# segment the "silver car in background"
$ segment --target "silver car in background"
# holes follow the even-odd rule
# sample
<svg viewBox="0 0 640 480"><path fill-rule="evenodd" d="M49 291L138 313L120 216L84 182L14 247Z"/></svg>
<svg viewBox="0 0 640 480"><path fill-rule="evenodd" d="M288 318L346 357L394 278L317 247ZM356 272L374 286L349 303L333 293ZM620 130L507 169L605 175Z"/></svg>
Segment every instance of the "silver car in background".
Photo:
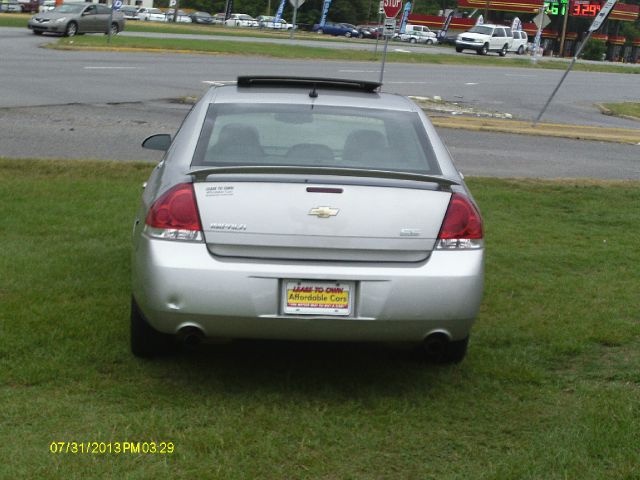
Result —
<svg viewBox="0 0 640 480"><path fill-rule="evenodd" d="M36 14L28 22L28 28L32 30L34 34L39 35L43 33L55 33L70 37L80 34L89 33L110 33L114 35L125 29L125 19L123 13L115 11L112 13L111 8L101 4L81 3L65 3L55 9Z"/></svg>
<svg viewBox="0 0 640 480"><path fill-rule="evenodd" d="M380 84L374 82L294 77L239 77L237 84L212 87L195 105L172 140L167 134L148 137L142 146L167 151L147 182L133 230L131 344L134 355L150 356L167 350L176 338L190 345L204 339L252 338L301 340L414 342L421 345L428 359L443 362L460 362L465 355L471 328L482 298L484 253L482 219L475 203L440 138L421 108L406 97L379 92Z"/></svg>

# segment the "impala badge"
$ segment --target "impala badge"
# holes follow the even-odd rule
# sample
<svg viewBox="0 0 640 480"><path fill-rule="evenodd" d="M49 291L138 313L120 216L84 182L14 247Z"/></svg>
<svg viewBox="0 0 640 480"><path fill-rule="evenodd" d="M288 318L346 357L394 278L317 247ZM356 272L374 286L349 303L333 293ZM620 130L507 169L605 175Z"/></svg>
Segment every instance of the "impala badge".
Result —
<svg viewBox="0 0 640 480"><path fill-rule="evenodd" d="M313 208L309 211L308 215L314 215L320 218L327 218L338 215L339 209L326 206L322 206L320 207Z"/></svg>

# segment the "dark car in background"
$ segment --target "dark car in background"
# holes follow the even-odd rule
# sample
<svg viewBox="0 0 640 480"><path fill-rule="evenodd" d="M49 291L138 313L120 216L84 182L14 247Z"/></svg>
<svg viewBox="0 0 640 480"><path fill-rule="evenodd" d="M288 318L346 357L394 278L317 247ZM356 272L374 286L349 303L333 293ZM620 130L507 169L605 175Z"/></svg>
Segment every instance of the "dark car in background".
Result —
<svg viewBox="0 0 640 480"><path fill-rule="evenodd" d="M53 33L71 37L77 34L94 33L116 34L124 29L125 23L124 15L120 12L112 11L110 7L102 4L80 3L66 3L52 10L34 15L28 22L28 28L32 30L34 34L39 35L43 33Z"/></svg>
<svg viewBox="0 0 640 480"><path fill-rule="evenodd" d="M194 12L189 15L193 23L200 24L212 24L214 20L212 16L208 13L206 12L196 11L198 12Z"/></svg>
<svg viewBox="0 0 640 480"><path fill-rule="evenodd" d="M353 25L347 23L343 23L325 22L325 25L316 24L313 26L312 31L321 34L327 34L337 36L354 37L358 37L359 33L358 29Z"/></svg>
<svg viewBox="0 0 640 480"><path fill-rule="evenodd" d="M358 31L358 38L369 38L371 39L382 38L383 32L383 27L374 25L360 25L355 27Z"/></svg>
<svg viewBox="0 0 640 480"><path fill-rule="evenodd" d="M139 20L138 13L139 8L134 6L122 6L120 9L126 20Z"/></svg>

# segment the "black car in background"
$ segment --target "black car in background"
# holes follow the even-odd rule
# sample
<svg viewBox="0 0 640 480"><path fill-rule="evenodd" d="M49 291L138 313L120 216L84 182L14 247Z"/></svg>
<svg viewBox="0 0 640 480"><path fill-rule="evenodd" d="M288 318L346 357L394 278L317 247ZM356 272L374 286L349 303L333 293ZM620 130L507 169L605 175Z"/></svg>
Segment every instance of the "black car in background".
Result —
<svg viewBox="0 0 640 480"><path fill-rule="evenodd" d="M193 23L202 24L212 24L214 20L212 16L209 13L205 12L198 11L193 13L189 15Z"/></svg>

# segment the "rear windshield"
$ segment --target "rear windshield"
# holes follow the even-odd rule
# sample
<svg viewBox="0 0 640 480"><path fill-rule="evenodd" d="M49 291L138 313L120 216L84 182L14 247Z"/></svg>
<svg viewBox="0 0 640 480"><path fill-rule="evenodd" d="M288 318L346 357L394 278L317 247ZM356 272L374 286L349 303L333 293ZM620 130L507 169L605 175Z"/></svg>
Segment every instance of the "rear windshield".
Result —
<svg viewBox="0 0 640 480"><path fill-rule="evenodd" d="M249 166L260 165L311 166L389 170L437 175L441 172L425 130L417 113L355 108L299 105L212 104L209 108L191 166Z"/></svg>

